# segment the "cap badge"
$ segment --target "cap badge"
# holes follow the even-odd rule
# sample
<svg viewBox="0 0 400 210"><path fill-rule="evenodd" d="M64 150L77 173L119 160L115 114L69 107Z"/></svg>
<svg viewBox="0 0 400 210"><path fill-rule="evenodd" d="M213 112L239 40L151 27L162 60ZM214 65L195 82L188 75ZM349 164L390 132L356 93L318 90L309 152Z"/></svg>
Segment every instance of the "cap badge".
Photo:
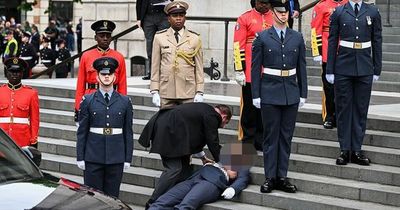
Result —
<svg viewBox="0 0 400 210"><path fill-rule="evenodd" d="M104 27L107 27L108 23L107 21L104 21L103 24Z"/></svg>
<svg viewBox="0 0 400 210"><path fill-rule="evenodd" d="M13 64L18 64L18 59L16 58L13 59Z"/></svg>
<svg viewBox="0 0 400 210"><path fill-rule="evenodd" d="M108 66L108 64L109 64L107 60L105 61L104 62L104 66Z"/></svg>
<svg viewBox="0 0 400 210"><path fill-rule="evenodd" d="M286 1L287 0L282 0L280 1L284 4Z"/></svg>

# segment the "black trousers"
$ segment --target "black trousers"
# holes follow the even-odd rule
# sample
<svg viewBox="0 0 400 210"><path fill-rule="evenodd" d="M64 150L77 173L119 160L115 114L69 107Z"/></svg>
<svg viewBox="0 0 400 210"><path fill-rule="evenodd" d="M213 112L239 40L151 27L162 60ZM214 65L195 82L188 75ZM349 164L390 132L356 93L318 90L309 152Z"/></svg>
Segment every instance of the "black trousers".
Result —
<svg viewBox="0 0 400 210"><path fill-rule="evenodd" d="M101 164L89 162L85 161L84 184L104 192L105 194L113 196L118 198L120 189L120 185L122 180L123 170L124 163L116 164Z"/></svg>
<svg viewBox="0 0 400 210"><path fill-rule="evenodd" d="M298 109L298 104L288 105L277 105L261 104L261 111L263 119L264 133L263 137L264 137L263 151L264 165L265 178L279 178L287 176L288 166L292 139L295 126Z"/></svg>
<svg viewBox="0 0 400 210"><path fill-rule="evenodd" d="M178 183L188 178L191 174L192 170L190 164L190 155L186 155L188 156L184 156L176 158L170 158L161 156L163 165L165 169L162 173L157 184L156 185L152 195L151 194L150 202L154 202L162 195Z"/></svg>
<svg viewBox="0 0 400 210"><path fill-rule="evenodd" d="M160 12L156 13L149 13L145 15L142 25L143 25L143 29L146 41L146 49L149 62L150 72L148 72L148 75L151 75L151 63L152 53L153 43L154 37L157 31L169 28L169 24L167 16L164 12Z"/></svg>
<svg viewBox="0 0 400 210"><path fill-rule="evenodd" d="M335 122L336 118L335 109L335 102L334 85L329 83L326 79L326 67L327 63L323 61L322 66L322 72L321 76L322 80L324 95L322 105L322 117L324 122L327 121Z"/></svg>
<svg viewBox="0 0 400 210"><path fill-rule="evenodd" d="M244 143L253 143L257 150L262 151L263 137L263 127L262 122L261 111L254 106L252 102L251 83L246 83L246 85L242 87L242 104L240 120L240 124L243 134L241 141Z"/></svg>
<svg viewBox="0 0 400 210"><path fill-rule="evenodd" d="M361 149L365 133L368 110L371 95L373 75L366 76L352 77L339 75L335 75L335 93L337 117L337 132L341 150L346 150L358 152L362 150Z"/></svg>

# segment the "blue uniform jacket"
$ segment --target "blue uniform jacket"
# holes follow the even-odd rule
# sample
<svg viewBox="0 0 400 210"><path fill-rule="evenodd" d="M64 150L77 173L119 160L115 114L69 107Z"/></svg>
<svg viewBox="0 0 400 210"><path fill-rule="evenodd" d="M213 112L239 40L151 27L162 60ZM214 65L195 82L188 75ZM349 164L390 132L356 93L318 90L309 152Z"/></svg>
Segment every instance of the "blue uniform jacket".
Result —
<svg viewBox="0 0 400 210"><path fill-rule="evenodd" d="M220 169L214 166L209 165L205 165L200 169L193 174L189 179L191 179L197 176L201 176L201 177L209 182L210 182L217 186L219 189L224 190L229 187L231 187L235 189L235 195L238 195L242 190L246 188L250 180L250 173L249 168L243 168L237 171L237 178L228 182L225 176Z"/></svg>
<svg viewBox="0 0 400 210"><path fill-rule="evenodd" d="M254 41L252 47L252 65L251 70L252 84L252 99L261 98L261 103L275 105L290 105L299 103L299 98L307 98L307 79L305 53L305 46L303 38L301 34L291 29L287 28L285 38L283 44L275 29L273 28L260 32ZM265 74L262 74L263 68L267 68L287 70L296 68L296 74L288 77L284 77Z"/></svg>
<svg viewBox="0 0 400 210"><path fill-rule="evenodd" d="M374 6L363 2L357 16L356 16L350 3L337 7L331 16L330 31L328 42L327 74L337 74L347 76L357 76L380 75L382 64L382 34L381 17L377 8ZM366 42L371 41L372 48L359 49L355 49L339 46L339 40L354 42Z"/></svg>
<svg viewBox="0 0 400 210"><path fill-rule="evenodd" d="M115 91L112 94L108 106L99 90L91 94L85 95L80 106L79 119L79 126L77 132L77 161L83 161L81 160L103 164L114 164L132 161L133 143L133 131L132 127L133 113L132 104L129 97L121 95ZM123 134L109 135L98 134L90 132L90 127L101 128L123 128Z"/></svg>

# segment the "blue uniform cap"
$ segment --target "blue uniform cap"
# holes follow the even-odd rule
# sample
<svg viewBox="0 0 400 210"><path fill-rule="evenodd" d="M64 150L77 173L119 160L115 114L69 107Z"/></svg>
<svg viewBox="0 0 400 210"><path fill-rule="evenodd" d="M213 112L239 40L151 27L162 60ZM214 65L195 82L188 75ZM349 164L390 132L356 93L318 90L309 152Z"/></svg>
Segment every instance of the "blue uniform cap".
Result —
<svg viewBox="0 0 400 210"><path fill-rule="evenodd" d="M115 23L111 21L107 20L98 20L91 25L91 29L95 31L96 35L98 33L112 33L113 31L116 27Z"/></svg>
<svg viewBox="0 0 400 210"><path fill-rule="evenodd" d="M96 59L93 64L93 67L99 72L97 73L108 74L113 74L118 66L118 62L116 59L109 57L103 57Z"/></svg>
<svg viewBox="0 0 400 210"><path fill-rule="evenodd" d="M15 57L11 57L4 61L5 69L8 71L26 71L24 70L28 69L28 63L23 60L19 58Z"/></svg>

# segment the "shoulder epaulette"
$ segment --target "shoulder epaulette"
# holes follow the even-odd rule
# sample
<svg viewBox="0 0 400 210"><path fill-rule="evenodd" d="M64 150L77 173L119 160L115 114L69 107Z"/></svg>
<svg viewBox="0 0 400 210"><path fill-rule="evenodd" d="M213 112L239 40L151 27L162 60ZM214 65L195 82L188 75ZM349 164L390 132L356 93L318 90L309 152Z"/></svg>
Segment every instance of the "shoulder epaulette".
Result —
<svg viewBox="0 0 400 210"><path fill-rule="evenodd" d="M243 13L241 14L243 15L249 13L253 10L253 9L253 8L246 11Z"/></svg>
<svg viewBox="0 0 400 210"><path fill-rule="evenodd" d="M158 34L166 32L168 29L162 29L164 30L157 31L156 34Z"/></svg>
<svg viewBox="0 0 400 210"><path fill-rule="evenodd" d="M34 89L30 86L26 85L22 85L22 87L30 89Z"/></svg>
<svg viewBox="0 0 400 210"><path fill-rule="evenodd" d="M191 30L187 30L190 32L197 35L198 36L200 36L200 34Z"/></svg>

